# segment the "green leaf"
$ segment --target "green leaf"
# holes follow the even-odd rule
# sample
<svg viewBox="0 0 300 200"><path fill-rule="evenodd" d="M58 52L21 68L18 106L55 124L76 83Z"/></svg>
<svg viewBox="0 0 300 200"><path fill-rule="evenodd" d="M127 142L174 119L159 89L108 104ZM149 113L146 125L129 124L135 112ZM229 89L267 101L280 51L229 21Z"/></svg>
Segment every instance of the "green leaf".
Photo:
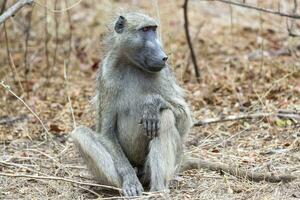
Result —
<svg viewBox="0 0 300 200"><path fill-rule="evenodd" d="M291 126L292 125L292 121L288 119L277 119L276 121L276 125L280 127L282 127Z"/></svg>

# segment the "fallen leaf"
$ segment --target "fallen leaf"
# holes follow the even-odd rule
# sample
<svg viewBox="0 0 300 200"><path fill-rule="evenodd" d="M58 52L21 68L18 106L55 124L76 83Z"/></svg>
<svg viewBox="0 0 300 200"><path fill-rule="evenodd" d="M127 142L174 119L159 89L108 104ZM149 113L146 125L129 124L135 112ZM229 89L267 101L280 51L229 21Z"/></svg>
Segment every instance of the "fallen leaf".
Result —
<svg viewBox="0 0 300 200"><path fill-rule="evenodd" d="M64 129L58 128L60 127L56 124L50 124L50 131L58 133L64 131Z"/></svg>

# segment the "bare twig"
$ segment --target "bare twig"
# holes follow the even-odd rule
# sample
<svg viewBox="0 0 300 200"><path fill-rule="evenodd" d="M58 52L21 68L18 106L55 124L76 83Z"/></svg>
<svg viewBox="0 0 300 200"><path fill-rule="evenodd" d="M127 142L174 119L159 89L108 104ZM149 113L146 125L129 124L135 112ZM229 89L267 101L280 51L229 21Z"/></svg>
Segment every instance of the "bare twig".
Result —
<svg viewBox="0 0 300 200"><path fill-rule="evenodd" d="M262 76L264 63L265 59L264 58L264 44L265 40L264 42L264 37L262 37L262 40L260 44L261 54L260 65L260 69L259 76ZM263 35L263 23L262 14L261 12L259 13L260 19L260 35Z"/></svg>
<svg viewBox="0 0 300 200"><path fill-rule="evenodd" d="M279 113L292 114L299 114L300 116L300 109L279 109L278 111Z"/></svg>
<svg viewBox="0 0 300 200"><path fill-rule="evenodd" d="M66 8L58 10L54 9L51 9L46 6L42 3L39 3L39 2L35 0L34 3L35 1L35 5L36 4L47 9L49 11L55 13L63 13L63 12L71 10L71 9L80 4L82 0L79 0L70 6L67 6Z"/></svg>
<svg viewBox="0 0 300 200"><path fill-rule="evenodd" d="M257 182L264 181L276 183L277 182L289 182L294 180L298 178L297 177L290 175L285 174L281 175L279 175L272 173L267 173L253 172L245 169L241 169L240 167L231 166L226 164L208 161L202 160L203 159L189 157L184 160L181 171L183 171L191 169L197 169L202 168L214 171L218 171L227 173L242 179L245 178L251 181Z"/></svg>
<svg viewBox="0 0 300 200"><path fill-rule="evenodd" d="M189 27L188 14L188 0L185 0L184 3L183 8L184 18L184 22L185 34L187 39L188 45L190 49L191 56L193 63L196 77L198 82L200 82L200 75L196 58L194 50L192 44L189 31Z"/></svg>
<svg viewBox="0 0 300 200"><path fill-rule="evenodd" d="M7 124L12 124L18 121L21 121L27 118L27 116L25 115L19 115L21 116L13 117L0 117L0 125Z"/></svg>
<svg viewBox="0 0 300 200"><path fill-rule="evenodd" d="M262 56L272 58L272 57L285 56L289 56L291 55L291 51L290 49L286 47L282 47L282 48L274 50L270 49L272 50L265 51L267 50L262 51L262 48L258 50L256 50L246 55L247 59L250 61L261 59L262 59Z"/></svg>
<svg viewBox="0 0 300 200"><path fill-rule="evenodd" d="M266 117L275 116L283 118L293 119L299 121L300 121L300 116L299 114L291 113L283 113L277 112L279 113L261 113L247 114L231 115L222 117L210 118L202 120L200 120L195 123L194 122L194 126L202 126L214 123L218 123L223 122L240 120L247 119L251 119L262 118Z"/></svg>
<svg viewBox="0 0 300 200"><path fill-rule="evenodd" d="M290 21L291 23L289 26L288 20L287 18L286 22L287 28L289 35L289 36L294 37L299 37L300 35L294 32L295 26L295 19L291 19ZM293 14L296 14L297 12L298 7L298 3L297 0L292 1L294 2Z"/></svg>
<svg viewBox="0 0 300 200"><path fill-rule="evenodd" d="M11 166L19 168L26 169L26 170L31 172L40 174L45 175L47 174L38 171L29 167L25 166L24 165L10 162L2 161L0 159L0 165Z"/></svg>
<svg viewBox="0 0 300 200"><path fill-rule="evenodd" d="M69 93L68 83L68 79L67 74L69 66L71 54L72 48L72 22L70 10L67 10L67 16L69 27L68 45L68 49L66 54L67 58L64 62L64 76L66 88L67 96L70 108L70 109L72 116L73 124L73 128L76 128L76 122L74 112L73 110L71 101ZM66 7L68 7L68 1L65 0Z"/></svg>
<svg viewBox="0 0 300 200"><path fill-rule="evenodd" d="M73 128L75 129L77 125L76 124L75 116L74 113L71 100L69 92L69 87L67 73L67 66L65 61L64 64L64 71L65 87L66 91L69 105L72 118L73 122Z"/></svg>
<svg viewBox="0 0 300 200"><path fill-rule="evenodd" d="M72 49L72 22L70 10L68 8L67 12L67 16L69 28L68 45L67 56L66 54L67 58L66 67L68 68L70 62L70 58ZM68 1L65 0L66 7L68 7Z"/></svg>
<svg viewBox="0 0 300 200"><path fill-rule="evenodd" d="M30 5L35 1L31 0L19 0L19 1L5 11L0 17L0 24L1 24L5 21L10 17L15 15L15 13L19 11L22 8L27 5Z"/></svg>
<svg viewBox="0 0 300 200"><path fill-rule="evenodd" d="M45 22L44 26L45 36L45 49L46 65L46 69L50 71L49 55L48 43L49 41L48 25L48 11L45 7ZM46 2L46 7L47 5L47 0Z"/></svg>
<svg viewBox="0 0 300 200"><path fill-rule="evenodd" d="M12 94L15 97L24 104L24 105L36 118L40 123L48 136L52 139L52 137L48 130L42 121L36 113L26 104L24 100L14 93L10 88L11 87L3 83L5 82L1 81L0 83L2 87Z"/></svg>
<svg viewBox="0 0 300 200"><path fill-rule="evenodd" d="M40 180L47 180L62 181L79 185L89 186L98 187L105 189L109 189L114 190L120 192L122 192L122 189L112 186L96 184L97 183L82 182L74 180L61 177L53 176L38 176L34 175L20 174L4 173L0 172L0 176L12 177L19 178L26 178ZM144 195L147 195L147 197L161 196L160 192L159 191L157 192L143 192ZM125 199L132 198L137 198L135 197L118 197L118 199L120 199L127 198Z"/></svg>
<svg viewBox="0 0 300 200"><path fill-rule="evenodd" d="M51 82L51 78L55 76L53 76L54 74L57 61L57 54L59 43L59 22L57 13L54 13L55 32L55 45L53 58L53 62L47 74L48 78L48 80L46 80L50 83ZM59 2L61 1L55 0L54 4L54 8L56 11L58 3Z"/></svg>
<svg viewBox="0 0 300 200"><path fill-rule="evenodd" d="M16 85L17 83L18 81L19 86L23 93L24 91L24 90L21 83L20 78L17 71L14 63L13 58L10 51L9 42L6 26L5 22L3 23L4 27L4 33L5 37L6 49L8 60L9 65L11 69L11 70L15 76L13 76L13 78Z"/></svg>
<svg viewBox="0 0 300 200"><path fill-rule="evenodd" d="M29 89L28 76L30 71L30 64L28 62L28 44L30 36L31 27L32 15L33 10L30 10L27 16L26 17L25 35L25 43L24 60L25 72L26 88L27 96L29 96Z"/></svg>
<svg viewBox="0 0 300 200"><path fill-rule="evenodd" d="M198 26L197 31L194 36L192 40L192 43L196 44L195 43L201 31L203 26L204 26L204 22L203 22ZM191 53L189 53L189 55L187 57L187 63L184 70L183 69L183 73L186 73L190 64L191 58Z"/></svg>
<svg viewBox="0 0 300 200"><path fill-rule="evenodd" d="M294 14L283 13L283 12L273 10L265 8L263 8L255 6L240 2L233 1L227 0L208 0L211 1L216 1L224 3L233 5L242 7L259 11L275 15L278 15L284 17L296 19L300 19L300 15Z"/></svg>
<svg viewBox="0 0 300 200"><path fill-rule="evenodd" d="M0 12L0 16L4 11L6 6L7 0L4 0L1 6Z"/></svg>
<svg viewBox="0 0 300 200"><path fill-rule="evenodd" d="M57 14L54 15L55 27L55 47L53 60L52 73L50 74L50 78L53 73L54 69L54 68L56 64L57 56L58 44L59 36L58 38L59 34L58 32L59 26L59 22ZM57 9L57 6L58 0L55 0L55 7L53 8Z"/></svg>
<svg viewBox="0 0 300 200"><path fill-rule="evenodd" d="M116 187L104 185L97 184L93 183L81 182L70 179L60 177L52 176L38 176L34 175L20 174L2 173L0 173L0 176L14 177L34 179L54 180L58 181L62 181L76 184L90 186L99 187L107 189L111 189L113 190L120 191L122 190Z"/></svg>
<svg viewBox="0 0 300 200"><path fill-rule="evenodd" d="M78 187L91 193L92 194L93 194L99 198L101 197L100 194L99 194L96 192L87 188L80 186L79 184Z"/></svg>

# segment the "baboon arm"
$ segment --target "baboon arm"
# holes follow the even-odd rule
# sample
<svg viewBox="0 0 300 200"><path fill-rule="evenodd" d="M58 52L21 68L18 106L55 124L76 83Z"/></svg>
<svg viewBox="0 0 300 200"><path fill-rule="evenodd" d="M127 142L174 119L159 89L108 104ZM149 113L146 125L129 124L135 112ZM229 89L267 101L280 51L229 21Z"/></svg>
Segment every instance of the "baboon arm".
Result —
<svg viewBox="0 0 300 200"><path fill-rule="evenodd" d="M198 158L194 158L188 157L189 158L184 158L180 171L183 171L191 169L198 169L202 168L210 170L215 171L225 172L230 174L239 178L245 178L251 181L257 182L264 181L276 183L277 182L289 182L294 180L298 178L297 177L290 175L282 174L284 175L278 175L271 173L266 173L252 172L248 170L242 169L239 167L227 165L226 164L207 161Z"/></svg>
<svg viewBox="0 0 300 200"><path fill-rule="evenodd" d="M184 100L180 99L174 99L176 100L171 100L166 104L168 109L172 110L173 113L175 117L176 123L176 127L178 131L181 136L182 137L186 136L186 135L189 131L192 125L192 121L189 108L188 107Z"/></svg>

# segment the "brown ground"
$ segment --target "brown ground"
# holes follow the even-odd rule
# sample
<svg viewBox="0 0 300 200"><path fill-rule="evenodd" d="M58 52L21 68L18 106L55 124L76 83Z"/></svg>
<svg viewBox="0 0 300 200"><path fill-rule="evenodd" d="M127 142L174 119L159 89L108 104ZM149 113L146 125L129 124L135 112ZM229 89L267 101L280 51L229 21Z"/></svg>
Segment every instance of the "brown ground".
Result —
<svg viewBox="0 0 300 200"><path fill-rule="evenodd" d="M0 88L0 120L25 115L27 119L9 124L0 123L0 199L77 199L112 198L119 195L111 190L102 190L97 186L91 186L92 180L67 135L74 128L67 96L70 96L77 124L92 125L94 117L89 101L93 95L96 66L103 54L102 39L106 30L105 25L115 11L121 8L138 8L155 17L160 16L162 37L165 48L170 55L170 62L180 83L187 91L187 99L193 111L194 119L202 119L224 115L242 113L273 112L281 109L300 110L300 85L299 38L288 37L285 18L218 3L203 1L191 1L189 13L191 34L201 72L201 84L196 83L183 30L182 1L142 1L129 0L109 1L84 0L69 11L71 22L69 27L68 12L54 14L49 9L47 14L48 44L46 38L44 0L39 0L40 4L34 6L28 43L27 58L28 66L25 62L24 57L26 50L26 31L30 8L23 9L13 19L6 22L9 48L15 67L9 66L3 25L0 32L0 78L36 112L54 137L54 142L46 140L47 135L37 119L28 110L24 105L6 90ZM228 122L193 128L187 142L187 150L194 155L207 159L236 165L256 171L271 171L275 174L288 173L300 177L300 126L294 120L269 117L263 119ZM300 179L290 183L257 183L238 179L230 175L202 170L192 170L184 173L172 183L169 198L178 199L300 199ZM249 3L277 10L280 2L282 12L291 12L293 6L292 1L259 1L248 0ZM64 60L68 62L70 28L72 47L69 66L67 64L68 86L64 78ZM261 51L276 52L289 49L290 53L270 56L262 55ZM65 7L64 1L58 1L57 10ZM49 1L47 6L53 11L54 1ZM72 6L77 1L69 0L67 5ZM47 42L49 64L48 64L45 48ZM71 180L87 184L70 183L66 180ZM149 195L159 198L156 193ZM59 177L65 180L52 180ZM9 0L8 6L15 1ZM19 177L25 175L32 177Z"/></svg>

